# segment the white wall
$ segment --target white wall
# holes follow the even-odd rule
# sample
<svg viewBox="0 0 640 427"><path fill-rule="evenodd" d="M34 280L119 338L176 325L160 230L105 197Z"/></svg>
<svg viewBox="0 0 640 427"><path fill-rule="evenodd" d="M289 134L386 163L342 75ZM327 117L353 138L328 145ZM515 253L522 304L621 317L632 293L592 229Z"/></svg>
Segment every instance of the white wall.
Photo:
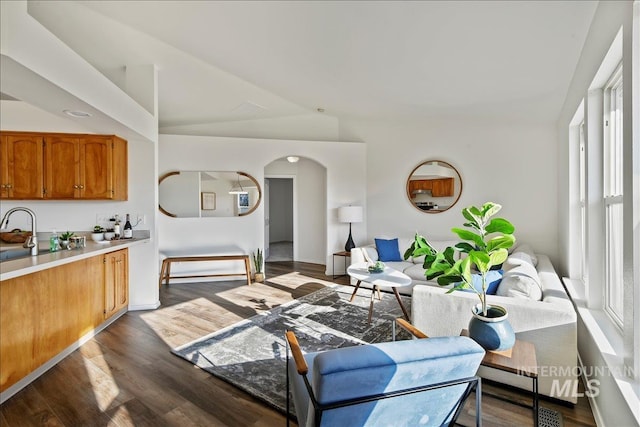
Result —
<svg viewBox="0 0 640 427"><path fill-rule="evenodd" d="M450 229L463 223L461 208L491 201L504 205L501 215L513 222L516 228L515 234L519 242L529 242L536 251L548 254L553 261L557 256L557 155L554 124L500 122L478 120L461 122L454 118L425 118L421 120L403 122L355 121L343 123L343 138L364 140L367 145L367 236L354 232L354 239L370 241L378 235L412 236L416 231L429 237L450 239L454 236ZM428 159L448 162L459 171L463 184L462 193L457 205L444 213L430 214L420 212L411 205L406 195L406 180L413 169Z"/></svg>
<svg viewBox="0 0 640 427"><path fill-rule="evenodd" d="M2 201L0 209L3 213L16 206L27 206L36 213L38 232L49 232L54 229L59 232L68 230L89 232L95 224L97 214L120 214L122 218L127 213L144 215L148 221L135 229L151 230L152 240L154 236L154 224L157 207L154 145L146 141L128 139L128 160L129 176L128 201L54 201L44 200ZM54 115L20 101L0 101L0 130L83 133L94 133L80 125L75 121ZM157 307L159 298L157 282L157 274L149 273L156 270L156 256L152 243L130 252L130 309ZM12 217L11 227L30 228L29 220L23 217L23 223L19 222L18 213ZM69 167L69 165L59 165L59 167Z"/></svg>
<svg viewBox="0 0 640 427"><path fill-rule="evenodd" d="M299 203L299 207L306 210L297 216L310 221L326 221L325 235L305 241L304 246L321 248L322 259L314 258L313 262L330 265L331 254L343 246L346 235L344 226L337 221L337 207L354 203L366 206L365 194L366 190L366 145L359 143L295 141L240 138L161 135L159 141L159 175L175 170L212 170L241 171L250 174L264 187L264 167L277 159L290 155L297 155L314 161L326 168L326 188L300 179L299 188L326 194L326 205L322 207ZM162 215L158 219L158 235L160 250L205 247L221 250L234 250L248 253L264 247L264 205L263 203L249 216L225 218L172 218ZM365 223L354 225L354 232L364 236ZM317 228L311 222L307 225L300 224L300 230ZM308 178L312 183L318 180L318 176ZM307 258L307 254L301 253L300 258Z"/></svg>

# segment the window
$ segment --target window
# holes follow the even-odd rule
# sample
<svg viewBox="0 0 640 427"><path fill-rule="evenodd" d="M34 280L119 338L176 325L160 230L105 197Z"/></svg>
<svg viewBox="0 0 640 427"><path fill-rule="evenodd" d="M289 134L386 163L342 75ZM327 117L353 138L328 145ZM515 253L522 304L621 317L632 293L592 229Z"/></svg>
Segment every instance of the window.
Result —
<svg viewBox="0 0 640 427"><path fill-rule="evenodd" d="M605 223L605 287L604 291L605 309L617 325L622 327L623 323L623 199L623 172L622 155L623 147L622 128L623 106L622 67L619 66L605 87L604 96L604 149L603 156Z"/></svg>

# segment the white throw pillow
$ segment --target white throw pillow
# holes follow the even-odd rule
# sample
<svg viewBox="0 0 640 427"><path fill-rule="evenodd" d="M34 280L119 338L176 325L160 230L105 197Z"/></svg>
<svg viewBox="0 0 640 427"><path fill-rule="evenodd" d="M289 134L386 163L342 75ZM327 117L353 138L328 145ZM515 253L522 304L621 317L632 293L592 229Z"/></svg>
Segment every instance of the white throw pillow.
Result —
<svg viewBox="0 0 640 427"><path fill-rule="evenodd" d="M516 266L505 272L497 291L497 295L502 296L534 300L538 301L542 299L542 288L539 277L535 268L530 264L524 262L520 265Z"/></svg>
<svg viewBox="0 0 640 427"><path fill-rule="evenodd" d="M537 266L538 260L533 250L529 244L524 243L519 245L513 250L512 255L518 253L524 253L528 255L530 257L534 267Z"/></svg>
<svg viewBox="0 0 640 427"><path fill-rule="evenodd" d="M523 252L515 252L510 254L503 264L503 270L507 271L524 264L527 264L533 267L535 267L533 262L531 258L527 253Z"/></svg>

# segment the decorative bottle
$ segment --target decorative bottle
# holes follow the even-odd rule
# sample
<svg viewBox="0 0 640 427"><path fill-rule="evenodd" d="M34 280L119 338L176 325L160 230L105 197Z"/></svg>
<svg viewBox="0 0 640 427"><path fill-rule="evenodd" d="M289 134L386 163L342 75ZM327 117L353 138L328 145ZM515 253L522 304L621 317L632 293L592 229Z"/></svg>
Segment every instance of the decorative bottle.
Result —
<svg viewBox="0 0 640 427"><path fill-rule="evenodd" d="M55 252L61 249L58 236L56 230L52 230L52 233L50 237L50 252Z"/></svg>
<svg viewBox="0 0 640 427"><path fill-rule="evenodd" d="M116 214L115 219L114 229L115 239L120 239L121 235L121 226L119 217Z"/></svg>
<svg viewBox="0 0 640 427"><path fill-rule="evenodd" d="M123 230L123 238L126 239L131 239L133 230L132 231L132 226L130 222L130 215L126 213L126 221Z"/></svg>

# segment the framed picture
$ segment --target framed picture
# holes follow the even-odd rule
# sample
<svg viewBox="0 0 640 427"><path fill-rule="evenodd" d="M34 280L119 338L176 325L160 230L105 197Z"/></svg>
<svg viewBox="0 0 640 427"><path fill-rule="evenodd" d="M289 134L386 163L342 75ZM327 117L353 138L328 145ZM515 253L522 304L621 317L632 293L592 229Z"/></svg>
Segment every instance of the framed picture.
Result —
<svg viewBox="0 0 640 427"><path fill-rule="evenodd" d="M204 210L215 210L216 208L216 193L214 192L201 192L201 209Z"/></svg>
<svg viewBox="0 0 640 427"><path fill-rule="evenodd" d="M249 195L247 194L239 194L238 197L238 207L241 208L248 208L249 206Z"/></svg>

